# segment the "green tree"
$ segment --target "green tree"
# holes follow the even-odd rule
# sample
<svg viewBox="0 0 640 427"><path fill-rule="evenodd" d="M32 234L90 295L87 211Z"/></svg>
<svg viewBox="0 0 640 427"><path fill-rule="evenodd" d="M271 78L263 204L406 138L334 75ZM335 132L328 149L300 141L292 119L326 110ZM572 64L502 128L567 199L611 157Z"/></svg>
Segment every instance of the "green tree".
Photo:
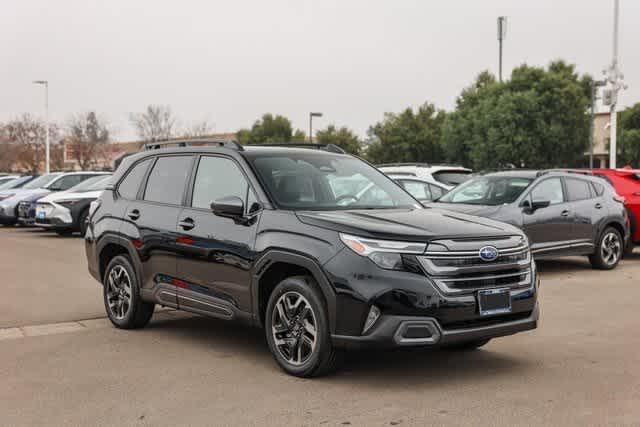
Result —
<svg viewBox="0 0 640 427"><path fill-rule="evenodd" d="M619 142L618 150L621 163L637 167L640 165L640 103L636 103L619 114L618 138Z"/></svg>
<svg viewBox="0 0 640 427"><path fill-rule="evenodd" d="M433 104L425 103L416 110L408 108L400 113L386 113L383 121L377 123L369 129L369 135L375 140L366 151L367 158L374 163L405 162L440 162L445 158L441 143L442 130L446 115L443 110L437 110Z"/></svg>
<svg viewBox="0 0 640 427"><path fill-rule="evenodd" d="M342 148L350 154L359 155L361 150L361 143L357 135L346 127L342 127L338 129L335 125L329 125L326 129L317 131L316 136L316 142L322 144L333 144Z"/></svg>
<svg viewBox="0 0 640 427"><path fill-rule="evenodd" d="M285 143L304 142L306 135L300 130L294 131L290 120L284 116L278 115L275 116L270 113L265 113L260 120L256 121L250 129L241 129L236 134L239 142L243 144L270 143Z"/></svg>
<svg viewBox="0 0 640 427"><path fill-rule="evenodd" d="M481 74L473 85L465 90L458 99L456 111L449 115L444 128L443 145L448 160L470 165L477 169L485 169L511 167L524 167L537 168L574 166L582 162L588 140L590 123L589 113L591 77L577 75L574 66L560 60L550 64L547 69L522 65L514 70L509 81L500 84L486 72Z"/></svg>

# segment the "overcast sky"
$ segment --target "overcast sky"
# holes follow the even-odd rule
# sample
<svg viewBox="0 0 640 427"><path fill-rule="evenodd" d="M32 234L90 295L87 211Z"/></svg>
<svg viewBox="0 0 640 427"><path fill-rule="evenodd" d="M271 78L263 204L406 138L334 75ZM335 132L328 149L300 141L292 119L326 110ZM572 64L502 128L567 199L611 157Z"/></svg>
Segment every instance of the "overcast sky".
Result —
<svg viewBox="0 0 640 427"><path fill-rule="evenodd" d="M56 1L4 0L0 30L0 120L7 120L23 112L43 114L43 90L31 84L34 79L49 79L51 118L62 122L75 112L95 110L111 122L119 140L134 138L128 119L130 113L142 110L148 103L169 104L184 124L207 118L219 133L249 126L266 111L288 116L296 127L308 130L308 111L322 111L325 117L314 120L314 129L332 123L349 126L364 137L368 127L383 118L383 113L430 101L442 108L451 109L459 92L484 68L497 73L496 16L507 15L509 20L504 56L506 73L521 63L544 65L559 57L578 65L578 70L598 76L611 59L613 0L253 0L162 1L158 0ZM623 105L640 101L640 0L621 0L621 66L630 88L622 96Z"/></svg>

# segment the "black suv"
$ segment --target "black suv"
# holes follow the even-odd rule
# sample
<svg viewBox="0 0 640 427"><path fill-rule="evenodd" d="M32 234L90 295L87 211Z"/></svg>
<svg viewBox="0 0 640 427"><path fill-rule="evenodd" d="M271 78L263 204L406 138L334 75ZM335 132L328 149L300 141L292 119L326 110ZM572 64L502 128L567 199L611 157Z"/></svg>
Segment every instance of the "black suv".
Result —
<svg viewBox="0 0 640 427"><path fill-rule="evenodd" d="M588 255L594 269L614 269L621 258L630 234L629 219L624 206L624 199L618 196L609 183L601 178L574 173L550 170L546 171L515 170L487 174L475 178L457 187L429 206L486 217L515 225L525 231L531 243L531 249L536 259L574 255Z"/></svg>
<svg viewBox="0 0 640 427"><path fill-rule="evenodd" d="M525 235L517 227L482 218L426 208L374 167L332 146L295 147L243 146L229 142L149 150L126 158L116 172L110 186L92 206L85 242L90 273L103 284L106 313L117 328L138 328L148 323L156 304L228 320L239 320L264 328L268 344L278 364L289 374L306 377L320 375L333 368L345 348L368 346L441 346L464 349L479 347L494 338L536 328L539 313L537 302L538 278Z"/></svg>

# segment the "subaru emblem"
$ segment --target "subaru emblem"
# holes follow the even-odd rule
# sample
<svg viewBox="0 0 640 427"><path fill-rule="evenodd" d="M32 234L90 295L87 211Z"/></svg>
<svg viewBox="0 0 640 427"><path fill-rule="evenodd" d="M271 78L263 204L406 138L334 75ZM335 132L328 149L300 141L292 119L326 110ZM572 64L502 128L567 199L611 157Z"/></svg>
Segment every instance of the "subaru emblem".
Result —
<svg viewBox="0 0 640 427"><path fill-rule="evenodd" d="M499 255L499 251L493 246L484 246L486 247L482 247L479 251L479 256L483 261L487 261L488 262L493 261L497 259Z"/></svg>

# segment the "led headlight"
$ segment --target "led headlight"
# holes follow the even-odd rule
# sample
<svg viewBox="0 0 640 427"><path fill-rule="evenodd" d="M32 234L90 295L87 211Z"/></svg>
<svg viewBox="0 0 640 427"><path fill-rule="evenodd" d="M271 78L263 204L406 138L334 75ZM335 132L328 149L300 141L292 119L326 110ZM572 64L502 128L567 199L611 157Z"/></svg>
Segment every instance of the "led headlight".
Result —
<svg viewBox="0 0 640 427"><path fill-rule="evenodd" d="M422 243L395 241L371 239L340 233L340 238L343 243L358 255L371 259L375 264L384 269L395 270L403 270L402 254L423 254L426 248L426 244Z"/></svg>
<svg viewBox="0 0 640 427"><path fill-rule="evenodd" d="M74 204L78 202L78 200L76 199L69 199L71 200L63 199L65 200L61 200L54 202L57 204L62 206L66 208L71 208Z"/></svg>

